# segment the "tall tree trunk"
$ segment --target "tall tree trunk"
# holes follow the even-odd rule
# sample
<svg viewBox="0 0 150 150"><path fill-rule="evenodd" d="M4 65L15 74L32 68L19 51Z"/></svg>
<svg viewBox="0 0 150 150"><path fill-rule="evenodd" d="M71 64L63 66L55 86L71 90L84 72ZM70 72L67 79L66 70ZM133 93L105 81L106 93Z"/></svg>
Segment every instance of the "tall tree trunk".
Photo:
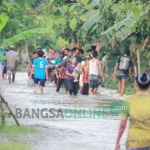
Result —
<svg viewBox="0 0 150 150"><path fill-rule="evenodd" d="M141 73L141 67L140 54L140 49L137 49L137 62L138 70L138 74Z"/></svg>
<svg viewBox="0 0 150 150"><path fill-rule="evenodd" d="M76 46L75 37L74 37L72 29L70 29L70 35L72 43L72 46Z"/></svg>

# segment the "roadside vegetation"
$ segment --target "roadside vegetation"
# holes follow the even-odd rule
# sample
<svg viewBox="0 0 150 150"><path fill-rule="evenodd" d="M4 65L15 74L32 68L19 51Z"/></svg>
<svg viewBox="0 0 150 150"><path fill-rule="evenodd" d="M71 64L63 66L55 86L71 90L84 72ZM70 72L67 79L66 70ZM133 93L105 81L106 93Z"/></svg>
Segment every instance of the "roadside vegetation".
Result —
<svg viewBox="0 0 150 150"><path fill-rule="evenodd" d="M38 134L42 131L37 130L36 128L32 127L21 126L19 127L15 125L6 125L0 128L0 134L4 136L5 138L5 136L9 137L7 142L7 139L5 142L5 140L0 142L0 150L31 150L31 145L30 145L26 143L22 140L21 139L17 139L17 141L14 139L13 138L14 134L15 136L18 135L23 135L34 134Z"/></svg>

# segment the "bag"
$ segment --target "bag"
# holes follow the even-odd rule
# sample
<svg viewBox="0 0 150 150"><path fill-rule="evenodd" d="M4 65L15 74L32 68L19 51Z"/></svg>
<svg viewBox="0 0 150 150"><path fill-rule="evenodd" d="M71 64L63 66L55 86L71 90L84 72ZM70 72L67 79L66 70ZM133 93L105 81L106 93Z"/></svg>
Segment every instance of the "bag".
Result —
<svg viewBox="0 0 150 150"><path fill-rule="evenodd" d="M121 70L117 70L116 75L117 78L121 78L120 77L125 75L125 73Z"/></svg>

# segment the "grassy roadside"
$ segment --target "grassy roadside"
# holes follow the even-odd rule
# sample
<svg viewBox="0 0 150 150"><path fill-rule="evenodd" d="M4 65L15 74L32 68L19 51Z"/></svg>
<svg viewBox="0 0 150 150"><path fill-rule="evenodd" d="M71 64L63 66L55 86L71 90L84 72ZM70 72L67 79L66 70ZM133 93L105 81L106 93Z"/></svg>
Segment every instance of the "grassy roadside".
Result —
<svg viewBox="0 0 150 150"><path fill-rule="evenodd" d="M27 146L23 143L15 143L14 141L10 141L5 143L0 142L0 150L31 150L31 147L29 146Z"/></svg>
<svg viewBox="0 0 150 150"><path fill-rule="evenodd" d="M109 77L107 77L105 82L106 83L102 84L102 87L114 90L118 90L118 81L116 80L114 80ZM128 95L132 95L136 93L136 88L135 90L134 83L133 82L129 82L127 79L127 82L125 90L125 94Z"/></svg>
<svg viewBox="0 0 150 150"><path fill-rule="evenodd" d="M6 125L0 129L0 133L9 134L25 134L23 135L28 134L36 134L41 132L36 129L32 127L21 126L19 127L15 125Z"/></svg>
<svg viewBox="0 0 150 150"><path fill-rule="evenodd" d="M11 137L12 135L12 138L9 138L12 140L5 142L0 142L0 150L31 150L31 146L27 145L22 141L20 139L19 143L17 140L17 142L13 140L13 134L14 135L20 134L19 135L35 134L41 133L42 132L36 129L37 128L22 126L19 127L15 125L5 125L5 126L0 128L0 134L5 134L3 135L9 136Z"/></svg>

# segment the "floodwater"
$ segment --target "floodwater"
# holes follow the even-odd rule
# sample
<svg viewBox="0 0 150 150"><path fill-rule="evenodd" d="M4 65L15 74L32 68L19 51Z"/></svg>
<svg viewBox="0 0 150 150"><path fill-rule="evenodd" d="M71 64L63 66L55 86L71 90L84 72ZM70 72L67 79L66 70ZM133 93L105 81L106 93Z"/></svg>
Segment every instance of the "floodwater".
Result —
<svg viewBox="0 0 150 150"><path fill-rule="evenodd" d="M23 125L34 126L40 130L44 131L39 135L32 135L21 137L16 135L15 140L23 138L23 140L32 145L32 150L113 150L114 148L117 136L120 120L117 116L112 116L109 112L109 104L115 101L118 101L117 94L113 91L100 88L96 98L91 98L87 96L83 96L79 94L78 99L71 98L62 88L59 93L55 93L55 86L48 82L45 87L43 95L33 93L34 87L27 85L28 78L27 73L16 73L16 82L10 85L7 80L3 80L3 86L4 96L9 105L17 116L20 124ZM125 150L125 143L127 135L127 128L121 140L121 150ZM39 116L34 116L33 111L38 112L39 108ZM100 115L96 115L95 113L98 109L101 111ZM55 109L53 114L49 112L51 109ZM12 122L14 122L12 118L6 120ZM23 111L20 113L15 113L18 112ZM48 117L51 116L51 118Z"/></svg>

